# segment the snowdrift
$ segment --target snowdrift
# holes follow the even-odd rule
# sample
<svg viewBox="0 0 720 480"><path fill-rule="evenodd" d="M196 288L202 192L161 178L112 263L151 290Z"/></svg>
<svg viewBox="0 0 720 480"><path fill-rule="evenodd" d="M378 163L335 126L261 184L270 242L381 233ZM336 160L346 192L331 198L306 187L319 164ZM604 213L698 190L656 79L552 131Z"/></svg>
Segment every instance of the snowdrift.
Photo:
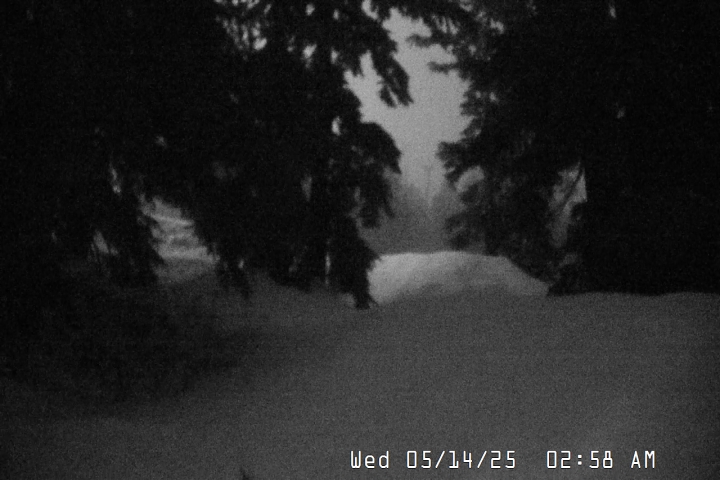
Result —
<svg viewBox="0 0 720 480"><path fill-rule="evenodd" d="M516 297L542 297L547 295L549 285L528 275L506 258L462 252L443 251L432 253L407 253L382 256L369 273L370 293L380 306L419 298L451 295L462 292ZM212 266L212 258L200 249L188 249L182 251L164 252L167 266L158 272L163 283L174 285L194 296L207 296L217 303L219 296L225 297L221 303L228 303L226 310L237 310L242 303L240 296L229 292L222 292L215 278ZM253 304L264 303L265 293L272 291L297 300L298 306L321 298L325 300L334 298L335 302L350 306L354 305L351 295L335 295L328 291L316 290L314 294L309 295L288 287L275 286L263 275L254 274L251 279L256 293L251 300Z"/></svg>
<svg viewBox="0 0 720 480"><path fill-rule="evenodd" d="M466 290L475 292L490 291L518 296L546 296L550 285L529 276L507 258L499 256L487 256L475 253L452 251L439 251L430 253L404 253L383 255L369 273L371 295L380 305L415 296L448 295ZM169 267L160 272L161 279L174 283L186 281L203 275L211 269L212 259L193 234L191 221L176 217L177 213L162 211L168 214L155 212L153 216L159 223L160 254L166 259ZM341 295L340 302L353 305L352 299Z"/></svg>
<svg viewBox="0 0 720 480"><path fill-rule="evenodd" d="M546 296L550 285L531 277L505 257L455 251L440 251L429 253L405 253L382 255L369 274L371 296L381 305L412 297L423 296L446 295L464 291L485 292L492 291L498 294L507 294L515 296ZM161 269L160 276L165 282L177 283L195 279L212 270L213 260L192 233L192 223L186 220L160 215L154 215L160 226L160 253L168 264L168 268ZM346 295L339 298L341 302L349 305L353 304L353 300ZM207 282L213 283L208 277Z"/></svg>
<svg viewBox="0 0 720 480"><path fill-rule="evenodd" d="M410 253L383 256L370 273L371 293L379 304L385 304L401 298L429 295L447 295L463 291L501 291L511 295L532 296L546 296L549 285L528 275L506 258L498 256L488 256L464 252L450 251L443 251L426 254Z"/></svg>

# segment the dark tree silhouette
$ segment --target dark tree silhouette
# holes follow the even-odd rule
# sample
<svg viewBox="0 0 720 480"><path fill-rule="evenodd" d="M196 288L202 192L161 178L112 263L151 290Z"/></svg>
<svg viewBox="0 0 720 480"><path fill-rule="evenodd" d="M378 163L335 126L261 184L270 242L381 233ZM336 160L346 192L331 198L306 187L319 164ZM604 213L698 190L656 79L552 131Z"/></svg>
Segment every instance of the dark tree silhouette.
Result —
<svg viewBox="0 0 720 480"><path fill-rule="evenodd" d="M142 130L146 119L127 89L129 70L125 29L130 21L121 9L106 2L68 2L34 3L12 1L4 3L0 47L2 86L0 92L0 172L2 196L0 207L3 211L1 269L6 280L11 279L4 290L9 298L24 298L23 292L52 290L41 287L46 282L57 282L59 261L69 255L87 255L96 233L102 233L113 252L124 264L123 271L138 280L153 281L153 268L160 260L152 247L149 220L140 213L139 180L131 164L150 132ZM28 299L28 305L44 303L41 294L36 300Z"/></svg>
<svg viewBox="0 0 720 480"><path fill-rule="evenodd" d="M153 247L152 222L141 209L146 199L160 197L179 207L195 221L200 238L219 259L218 271L250 295L246 267L265 268L279 281L292 281L290 272L300 272L304 283L325 275L325 258L335 257L333 275L342 289L351 289L361 306L368 303L366 274L373 257L350 224L359 220L366 226L376 226L382 211L391 212L385 171L397 171L399 152L388 134L378 125L361 121L359 101L346 85L345 73L360 74L360 57L369 53L382 80L379 95L389 105L410 103L406 74L394 58L395 46L382 25L395 7L401 14L425 21L433 31L443 31L464 18L464 11L449 0L421 7L416 1L370 2L370 15L360 2L215 2L210 0L98 2L62 1L47 3L11 1L4 4L0 42L1 89L0 94L0 144L3 211L8 213L2 225L2 270L27 290L70 255L86 256L100 233L107 244L116 280L126 283L151 283L159 259ZM17 292L6 291L5 298L19 298Z"/></svg>
<svg viewBox="0 0 720 480"><path fill-rule="evenodd" d="M295 185L305 181L308 196L304 219L297 235L291 235L297 242L298 260L294 270L298 283L306 287L329 274L331 282L355 295L358 306L368 306L367 273L374 256L359 236L355 222L359 220L366 227L377 226L382 211L390 215L391 190L384 175L389 171L398 172L399 152L390 136L378 125L361 121L359 100L348 87L345 74L361 74L361 57L368 53L381 80L379 96L388 106L407 105L410 101L407 75L394 58L396 47L383 26L394 7L402 14L423 20L435 31L447 29L446 22L463 20L467 14L452 2L438 2L426 7L413 2L370 2L366 12L361 1L339 3L325 0L300 2L259 1L236 18L242 32L256 42L260 55L287 60L281 68L298 61L305 66L305 71L292 70L293 76L279 69L276 79L280 95L290 95L289 103L302 98L296 109L286 106L284 97L275 103L278 115L288 119L282 131L288 140L283 143L295 156ZM280 136L275 131L270 137L274 145ZM333 266L330 272L325 271L328 258Z"/></svg>
<svg viewBox="0 0 720 480"><path fill-rule="evenodd" d="M147 285L155 280L154 267L162 261L154 249L153 223L142 207L148 197L160 196L188 210L209 203L196 194L214 160L229 151L246 151L254 144L238 145L237 135L250 137L251 116L238 119L231 88L247 75L246 59L227 31L227 8L215 2L202 0L168 1L113 1L4 2L0 38L0 169L2 221L0 237L4 247L0 256L0 268L4 276L2 299L24 299L26 305L37 311L52 288L45 285L62 283L60 266L68 257L87 257L100 233L110 255L103 261L116 282Z"/></svg>
<svg viewBox="0 0 720 480"><path fill-rule="evenodd" d="M665 291L680 288L718 288L718 190L708 186L718 180L717 154L719 141L709 132L718 125L718 40L711 34L713 22L718 19L718 8L710 5L681 5L674 3L567 1L499 2L478 0L469 4L483 28L420 43L445 42L451 46L458 60L440 70L456 69L470 84L463 109L471 119L461 141L443 145L440 152L451 181L456 181L467 171L480 165L486 178L477 188L467 190L465 211L450 221L460 245L482 240L490 252L505 253L540 274L552 270L561 256L547 243L548 198L559 171L578 162L585 168L589 203L584 211L584 265L595 288Z"/></svg>

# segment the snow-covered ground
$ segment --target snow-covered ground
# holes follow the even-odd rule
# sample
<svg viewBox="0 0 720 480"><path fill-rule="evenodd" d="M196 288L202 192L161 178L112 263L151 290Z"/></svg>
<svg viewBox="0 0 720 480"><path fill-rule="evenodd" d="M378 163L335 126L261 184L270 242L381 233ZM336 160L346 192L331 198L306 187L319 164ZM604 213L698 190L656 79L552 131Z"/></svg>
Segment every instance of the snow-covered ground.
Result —
<svg viewBox="0 0 720 480"><path fill-rule="evenodd" d="M548 285L527 275L505 257L494 257L455 251L444 251L427 254L410 253L382 256L370 273L371 293L378 303L383 304L405 297L415 297L419 295L446 295L466 290L470 293L481 294L484 290L499 291L513 295L543 296L547 294Z"/></svg>
<svg viewBox="0 0 720 480"><path fill-rule="evenodd" d="M525 296L546 296L549 285L529 276L506 258L454 251L442 251L431 253L407 253L383 255L375 264L369 275L371 295L381 306L407 297L448 295L466 290L470 293L492 292L501 291L505 294ZM160 270L160 276L165 282L174 284L187 283L194 285L200 276L208 284L205 289L193 287L197 292L205 290L214 283L209 272L213 260L192 234L192 223L169 215L156 214L155 218L161 225L163 241L160 246L160 253L169 263L169 268ZM337 297L339 302L349 306L354 303L348 296ZM213 285L211 289L218 292L218 285ZM295 295L286 289L286 294ZM232 303L237 298L231 295Z"/></svg>
<svg viewBox="0 0 720 480"><path fill-rule="evenodd" d="M181 398L134 409L120 416L45 420L1 427L2 441L12 442L13 464L22 466L28 478L109 479L238 479L241 467L255 480L296 479L580 479L681 479L720 478L720 297L686 293L652 298L602 293L555 299L542 296L547 287L529 279L505 260L458 253L386 256L371 274L373 293L381 305L366 312L349 308L335 295L322 291L309 295L255 278L256 292L250 304L217 288L208 257L187 253L168 256L171 268L163 273L170 301L191 302L220 316L225 328L246 333L250 345L238 352L243 365L224 377L212 378ZM351 451L365 456L389 454L389 469L351 468ZM558 461L572 451L568 469L547 468L548 451L557 451ZM645 451L654 452L655 469L645 470ZM407 467L412 452L418 452L418 468ZM612 468L602 468L606 450L611 452ZM600 461L600 469L590 469L593 450ZM425 450L433 468L420 468ZM635 450L643 469L631 468ZM472 468L462 461L464 452L472 455ZM451 468L453 451L459 468Z"/></svg>
<svg viewBox="0 0 720 480"><path fill-rule="evenodd" d="M505 257L489 256L457 251L441 251L432 253L407 253L383 255L375 264L369 275L372 296L380 304L387 304L401 298L422 295L446 295L465 290L479 292L485 290L501 290L511 295L534 296L546 296L548 285L529 276ZM166 281L179 283L205 274L212 260L191 233L192 223L167 216L155 215L163 229L163 242L160 247L160 254L170 262L171 268L161 271L161 275Z"/></svg>

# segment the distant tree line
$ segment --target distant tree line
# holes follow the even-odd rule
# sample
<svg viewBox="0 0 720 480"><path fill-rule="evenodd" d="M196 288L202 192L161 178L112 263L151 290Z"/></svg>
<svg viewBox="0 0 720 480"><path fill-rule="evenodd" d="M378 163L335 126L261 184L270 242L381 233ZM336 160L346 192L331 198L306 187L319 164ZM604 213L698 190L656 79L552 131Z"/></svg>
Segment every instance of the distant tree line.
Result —
<svg viewBox="0 0 720 480"><path fill-rule="evenodd" d="M450 181L455 183L467 172L481 166L484 180L463 191L464 211L450 219L448 226L458 246L480 242L488 253L508 255L536 275L563 279L555 290L620 290L653 293L681 290L720 290L720 39L717 34L720 6L715 2L690 2L610 0L552 0L514 1L476 0L465 3L481 28L436 33L415 40L421 44L440 44L450 49L456 58L451 64L435 66L441 71L456 71L469 84L463 108L470 121L460 141L441 145L440 153ZM579 209L571 242L560 250L550 244L548 230L550 195L561 171L578 164L586 174L588 203ZM568 250L575 250L581 260L563 273L559 269Z"/></svg>
<svg viewBox="0 0 720 480"><path fill-rule="evenodd" d="M389 178L393 193L393 219L377 229L362 229L362 236L375 251L381 254L393 254L409 252L430 252L447 248L443 235L444 231L443 225L448 213L435 208L435 203L429 205L426 189L406 181L399 176L394 176ZM432 200L437 200L438 196L434 196Z"/></svg>

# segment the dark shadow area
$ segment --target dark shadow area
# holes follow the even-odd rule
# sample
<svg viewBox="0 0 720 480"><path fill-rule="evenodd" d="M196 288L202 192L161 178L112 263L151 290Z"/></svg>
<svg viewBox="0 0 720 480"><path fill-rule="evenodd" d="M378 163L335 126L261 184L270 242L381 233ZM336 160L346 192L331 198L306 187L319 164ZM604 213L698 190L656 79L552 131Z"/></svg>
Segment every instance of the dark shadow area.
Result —
<svg viewBox="0 0 720 480"><path fill-rule="evenodd" d="M9 314L0 334L0 373L8 391L17 388L33 392L46 408L67 414L108 413L135 403L175 397L191 389L198 380L239 366L244 339L219 332L212 318L191 318L198 312L174 310L173 318L168 312L169 305L163 304L159 290L120 288L101 278L81 278L65 276L57 294L62 303L54 305L40 303L30 304L3 298L3 310ZM6 405L3 409L5 414L18 415L24 414L37 415L32 405Z"/></svg>

